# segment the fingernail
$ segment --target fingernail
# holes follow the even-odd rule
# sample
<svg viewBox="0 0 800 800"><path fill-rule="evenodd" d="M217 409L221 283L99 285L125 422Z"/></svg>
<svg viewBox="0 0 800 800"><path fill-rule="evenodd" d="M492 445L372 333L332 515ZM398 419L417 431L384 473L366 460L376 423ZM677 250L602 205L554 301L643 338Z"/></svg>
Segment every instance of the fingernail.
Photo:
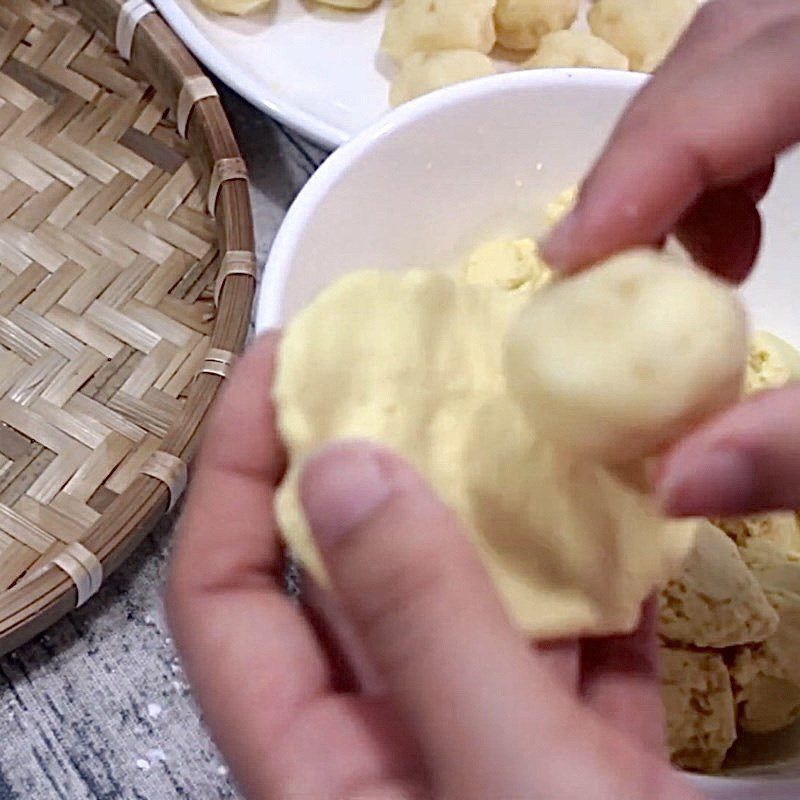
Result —
<svg viewBox="0 0 800 800"><path fill-rule="evenodd" d="M359 443L344 443L330 446L311 458L305 466L301 480L301 500L312 532L319 545L324 548L344 537L368 520L389 497L393 489L393 485L371 445Z"/></svg>
<svg viewBox="0 0 800 800"><path fill-rule="evenodd" d="M553 228L541 244L541 250L544 260L551 266L555 268L564 268L569 265L569 258L572 248L572 243L578 222L576 212L572 211Z"/></svg>
<svg viewBox="0 0 800 800"><path fill-rule="evenodd" d="M672 516L730 515L744 513L751 508L756 489L755 474L751 461L742 453L733 450L719 449L692 456L679 456L666 464L657 490L663 511Z"/></svg>

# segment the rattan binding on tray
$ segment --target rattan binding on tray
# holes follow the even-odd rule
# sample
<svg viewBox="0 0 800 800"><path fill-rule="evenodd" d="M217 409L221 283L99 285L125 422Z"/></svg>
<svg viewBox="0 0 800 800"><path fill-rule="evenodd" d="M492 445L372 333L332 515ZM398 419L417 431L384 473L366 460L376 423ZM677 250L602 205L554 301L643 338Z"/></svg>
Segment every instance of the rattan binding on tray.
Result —
<svg viewBox="0 0 800 800"><path fill-rule="evenodd" d="M0 0L0 653L7 652L90 598L183 492L196 436L217 390L245 340L255 286L254 241L246 169L212 83L146 0L73 0L64 5L37 0Z"/></svg>

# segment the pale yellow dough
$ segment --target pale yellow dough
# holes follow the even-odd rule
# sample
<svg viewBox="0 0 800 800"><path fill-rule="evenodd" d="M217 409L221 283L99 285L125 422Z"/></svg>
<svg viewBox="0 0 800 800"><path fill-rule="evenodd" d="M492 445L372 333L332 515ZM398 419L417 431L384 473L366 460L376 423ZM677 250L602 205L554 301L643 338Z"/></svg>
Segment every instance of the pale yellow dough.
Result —
<svg viewBox="0 0 800 800"><path fill-rule="evenodd" d="M622 463L653 455L738 399L743 384L747 342L747 323L744 309L731 288L684 260L653 250L633 250L617 256L574 277L552 283L533 296L509 332L506 357L509 387L542 435L574 453L609 463Z"/></svg>
<svg viewBox="0 0 800 800"><path fill-rule="evenodd" d="M569 28L576 20L580 4L579 0L497 0L495 12L495 22L499 44L509 49L526 51L535 49L546 34Z"/></svg>
<svg viewBox="0 0 800 800"><path fill-rule="evenodd" d="M503 392L499 331L504 331L525 297L455 281L450 275L416 271L401 275L376 271L349 273L325 290L287 326L281 343L274 391L279 425L291 457L292 469L276 503L284 535L305 566L319 577L324 572L297 505L295 478L305 456L313 449L332 439L353 437L374 439L404 454L452 502L459 498L461 469L469 422L479 405Z"/></svg>
<svg viewBox="0 0 800 800"><path fill-rule="evenodd" d="M508 395L503 370L503 340L511 321L532 293L527 288L504 292L495 286L475 286L453 276L428 272L398 274L364 271L348 275L327 289L289 324L282 342L275 386L279 425L291 457L291 470L277 500L278 517L287 540L303 564L324 583L324 570L306 527L297 497L297 476L307 453L336 438L368 438L392 447L416 466L461 518L516 622L530 634L544 638L629 631L637 625L642 601L674 572L691 545L696 522L665 522L653 511L647 498L605 468L561 453L535 435L526 417Z"/></svg>
<svg viewBox="0 0 800 800"><path fill-rule="evenodd" d="M552 278L552 272L539 256L536 243L531 239L494 239L479 245L468 259L465 270L465 278L469 283L496 286L502 289L513 290L524 286L534 290L543 286Z"/></svg>
<svg viewBox="0 0 800 800"><path fill-rule="evenodd" d="M496 0L398 0L394 0L388 12L381 44L381 48L397 62L401 62L414 52L431 53L445 50L464 49L488 53L496 42L493 14Z"/></svg>
<svg viewBox="0 0 800 800"><path fill-rule="evenodd" d="M629 67L628 58L604 40L585 31L571 29L551 33L543 37L534 55L522 66L531 69L546 68L601 68L626 71Z"/></svg>
<svg viewBox="0 0 800 800"><path fill-rule="evenodd" d="M415 98L454 84L494 74L496 70L493 62L487 55L471 50L448 50L435 53L414 53L404 60L390 87L389 97L391 106L396 107Z"/></svg>
<svg viewBox="0 0 800 800"><path fill-rule="evenodd" d="M545 217L548 227L552 227L562 220L574 207L577 201L579 191L577 187L572 187L563 191L552 201L546 206L545 213Z"/></svg>
<svg viewBox="0 0 800 800"><path fill-rule="evenodd" d="M591 31L628 57L631 70L651 73L664 59L673 47L698 10L698 0L596 0L588 12L588 20Z"/></svg>

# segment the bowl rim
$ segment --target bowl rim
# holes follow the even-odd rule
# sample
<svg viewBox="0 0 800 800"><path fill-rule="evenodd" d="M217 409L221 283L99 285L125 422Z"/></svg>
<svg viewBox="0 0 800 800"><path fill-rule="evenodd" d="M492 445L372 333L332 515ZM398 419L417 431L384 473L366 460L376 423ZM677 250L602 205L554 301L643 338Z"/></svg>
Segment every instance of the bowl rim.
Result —
<svg viewBox="0 0 800 800"><path fill-rule="evenodd" d="M639 73L593 68L553 68L502 73L453 85L405 103L357 135L330 155L305 184L289 208L272 244L259 288L255 317L256 332L260 333L275 327L280 323L281 301L292 257L308 221L321 201L343 176L379 143L412 127L421 120L443 113L463 103L521 88L537 88L558 87L573 81L583 85L604 88L626 88L635 93L648 82L649 76Z"/></svg>

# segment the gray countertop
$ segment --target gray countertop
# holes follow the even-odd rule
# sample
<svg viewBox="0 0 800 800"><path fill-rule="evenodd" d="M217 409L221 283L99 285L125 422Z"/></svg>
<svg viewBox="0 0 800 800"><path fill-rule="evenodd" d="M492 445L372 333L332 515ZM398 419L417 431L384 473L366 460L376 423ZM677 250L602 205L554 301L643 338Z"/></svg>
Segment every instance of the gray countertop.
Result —
<svg viewBox="0 0 800 800"><path fill-rule="evenodd" d="M191 698L164 621L161 592L167 568L173 521L166 519L122 569L110 578L97 597L37 639L0 661L0 800L147 800L236 798L225 767L207 736ZM261 264L288 205L326 154L276 125L228 91L221 92L249 166Z"/></svg>

